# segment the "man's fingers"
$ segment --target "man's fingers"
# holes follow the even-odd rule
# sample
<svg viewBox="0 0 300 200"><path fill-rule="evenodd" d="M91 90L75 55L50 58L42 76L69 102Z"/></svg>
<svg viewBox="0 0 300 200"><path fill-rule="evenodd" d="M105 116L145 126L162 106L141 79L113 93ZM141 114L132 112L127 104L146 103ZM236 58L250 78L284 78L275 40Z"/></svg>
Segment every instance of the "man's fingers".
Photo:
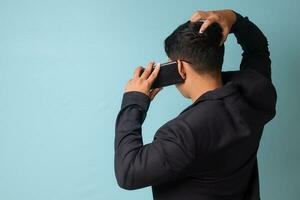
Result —
<svg viewBox="0 0 300 200"><path fill-rule="evenodd" d="M229 33L229 29L225 28L223 30L223 34L222 32L223 36L222 39L220 43L220 46L225 43L225 42L227 38Z"/></svg>
<svg viewBox="0 0 300 200"><path fill-rule="evenodd" d="M135 69L133 77L135 79L139 78L140 74L142 70L142 68L143 67L139 66Z"/></svg>
<svg viewBox="0 0 300 200"><path fill-rule="evenodd" d="M148 64L146 68L143 72L140 78L143 79L145 79L146 80L149 76L151 74L154 62L152 62Z"/></svg>
<svg viewBox="0 0 300 200"><path fill-rule="evenodd" d="M153 100L154 98L163 88L161 87L162 88L157 88L153 89L150 93L150 99Z"/></svg>
<svg viewBox="0 0 300 200"><path fill-rule="evenodd" d="M203 20L207 18L207 13L203 11L199 11L195 12L191 17L190 20L191 22L195 22L201 20Z"/></svg>
<svg viewBox="0 0 300 200"><path fill-rule="evenodd" d="M155 79L157 76L160 69L160 63L158 63L151 74L148 78L147 80L152 84Z"/></svg>
<svg viewBox="0 0 300 200"><path fill-rule="evenodd" d="M215 19L211 17L209 18L207 18L202 25L199 31L201 33L203 33L209 25L210 25L215 22Z"/></svg>

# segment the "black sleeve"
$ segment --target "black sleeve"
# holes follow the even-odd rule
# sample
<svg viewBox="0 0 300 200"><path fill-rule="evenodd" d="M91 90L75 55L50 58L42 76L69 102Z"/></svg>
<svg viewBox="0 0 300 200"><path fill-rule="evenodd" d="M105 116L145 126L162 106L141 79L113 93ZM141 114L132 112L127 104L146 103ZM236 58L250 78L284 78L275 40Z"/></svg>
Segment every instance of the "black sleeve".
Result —
<svg viewBox="0 0 300 200"><path fill-rule="evenodd" d="M175 118L175 119L168 122L158 129L152 142L148 144L143 145L142 134L142 124L145 118L150 102L150 98L146 95L140 92L134 91L123 93L123 96L121 108L116 119L115 130L115 155L114 160L115 174L119 187L130 190L158 184L179 178L185 173L182 173L187 166L191 163L195 156L195 142L189 125L184 120Z"/></svg>
<svg viewBox="0 0 300 200"><path fill-rule="evenodd" d="M236 22L232 27L230 32L234 34L237 39L237 41L241 46L243 50L242 56L242 60L240 66L240 70L245 70L250 69L255 71L261 74L268 79L271 80L271 61L269 57L270 55L268 47L268 42L266 38L259 28L246 17L242 17L240 14L235 12L236 16Z"/></svg>
<svg viewBox="0 0 300 200"><path fill-rule="evenodd" d="M239 14L235 12L237 18L236 22L232 27L231 31L236 37L238 42L244 51L242 55L243 57L241 62L239 71L232 71L222 72L223 83L231 81L237 83L239 86L240 91L247 100L250 105L257 110L261 111L260 118L262 123L266 123L274 117L276 113L276 107L277 95L276 90L271 80L271 61L269 57L268 43L266 38L256 25L251 22L247 17L243 17Z"/></svg>

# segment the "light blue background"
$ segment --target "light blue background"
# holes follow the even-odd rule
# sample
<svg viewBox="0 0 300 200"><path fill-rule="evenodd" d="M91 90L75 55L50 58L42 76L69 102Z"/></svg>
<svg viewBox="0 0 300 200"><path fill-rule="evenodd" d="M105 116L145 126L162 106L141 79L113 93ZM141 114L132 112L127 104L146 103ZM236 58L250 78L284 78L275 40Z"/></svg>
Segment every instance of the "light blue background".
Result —
<svg viewBox="0 0 300 200"><path fill-rule="evenodd" d="M172 1L150 0L146 1L89 0L74 1L58 0L43 1L39 0L18 1L10 0L0 0L0 200L83 200L152 199L151 189L147 188L133 191L128 191L118 188L115 178L113 167L113 148L115 119L120 107L124 86L131 77L136 66L146 64L151 61L163 62L167 60L163 48L163 40L176 27L187 20L193 12L199 9L204 10L230 8L250 17L264 32L269 41L273 68L272 75L278 94L277 117L266 126L259 152L259 161L262 200L299 200L300 179L299 114L299 75L300 71L299 52L299 1L294 0L280 1L270 0L232 1L192 0ZM181 96L173 85L164 89L151 104L143 129L144 143L151 142L154 132L167 121L177 116L191 101ZM225 70L237 69L241 58L241 50L234 37L230 36L226 45Z"/></svg>

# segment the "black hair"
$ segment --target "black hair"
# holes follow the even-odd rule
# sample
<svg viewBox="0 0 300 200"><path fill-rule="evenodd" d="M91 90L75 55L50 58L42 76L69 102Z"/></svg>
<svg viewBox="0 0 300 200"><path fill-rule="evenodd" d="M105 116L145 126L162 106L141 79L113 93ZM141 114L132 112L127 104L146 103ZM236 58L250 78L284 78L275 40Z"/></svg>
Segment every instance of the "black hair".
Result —
<svg viewBox="0 0 300 200"><path fill-rule="evenodd" d="M181 25L172 32L165 40L165 51L168 57L172 60L185 60L191 63L191 65L197 72L202 73L210 73L220 72L222 68L224 53L224 45L219 46L222 39L222 28L218 23L214 23L208 26L203 33L199 33L200 28L203 22L194 22L188 21Z"/></svg>

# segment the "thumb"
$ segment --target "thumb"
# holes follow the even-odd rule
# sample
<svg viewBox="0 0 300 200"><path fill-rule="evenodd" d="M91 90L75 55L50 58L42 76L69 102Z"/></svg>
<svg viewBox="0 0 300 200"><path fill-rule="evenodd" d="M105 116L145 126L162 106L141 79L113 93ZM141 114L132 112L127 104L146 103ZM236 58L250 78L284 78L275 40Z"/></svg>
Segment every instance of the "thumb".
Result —
<svg viewBox="0 0 300 200"><path fill-rule="evenodd" d="M153 89L150 93L150 99L153 100L156 95L164 88L162 86L161 88L157 88Z"/></svg>

